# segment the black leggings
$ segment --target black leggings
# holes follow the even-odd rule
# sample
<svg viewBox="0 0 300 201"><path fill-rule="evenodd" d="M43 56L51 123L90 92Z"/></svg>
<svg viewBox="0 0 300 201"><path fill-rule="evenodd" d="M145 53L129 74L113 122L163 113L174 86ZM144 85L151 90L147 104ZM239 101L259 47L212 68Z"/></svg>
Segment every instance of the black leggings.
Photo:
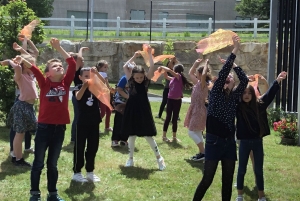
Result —
<svg viewBox="0 0 300 201"><path fill-rule="evenodd" d="M161 118L162 114L167 103L168 98L169 88L164 88L162 100L159 111L158 117Z"/></svg>
<svg viewBox="0 0 300 201"><path fill-rule="evenodd" d="M182 99L168 99L167 102L167 113L163 128L163 131L166 132L167 132L169 124L172 117L172 130L174 133L177 132L177 122L179 115L180 110L182 102Z"/></svg>
<svg viewBox="0 0 300 201"><path fill-rule="evenodd" d="M221 160L222 168L222 201L229 201L231 200L232 190L233 177L235 168L235 161L233 160L223 160L225 159ZM213 180L218 164L219 161L205 161L204 172L203 178L202 179L198 186L194 195L193 201L201 201L204 196L207 190L210 186Z"/></svg>

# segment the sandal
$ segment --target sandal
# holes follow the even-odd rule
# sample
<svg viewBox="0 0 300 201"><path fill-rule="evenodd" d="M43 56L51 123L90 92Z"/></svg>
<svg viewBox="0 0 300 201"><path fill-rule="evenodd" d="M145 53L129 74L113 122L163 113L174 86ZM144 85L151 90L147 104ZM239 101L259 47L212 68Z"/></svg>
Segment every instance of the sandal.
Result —
<svg viewBox="0 0 300 201"><path fill-rule="evenodd" d="M162 140L165 142L171 142L171 140L166 137L162 137Z"/></svg>
<svg viewBox="0 0 300 201"><path fill-rule="evenodd" d="M173 142L181 143L180 142L182 141L180 140L176 137L173 137L172 143Z"/></svg>

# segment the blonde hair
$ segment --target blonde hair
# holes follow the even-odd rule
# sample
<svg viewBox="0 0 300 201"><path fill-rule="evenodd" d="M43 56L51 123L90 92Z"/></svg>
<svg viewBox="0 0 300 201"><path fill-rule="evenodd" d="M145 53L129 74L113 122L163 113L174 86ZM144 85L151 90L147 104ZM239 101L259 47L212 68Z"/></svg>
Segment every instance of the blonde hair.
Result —
<svg viewBox="0 0 300 201"><path fill-rule="evenodd" d="M49 67L51 63L56 62L62 63L61 60L55 58L53 59L48 60L44 71L45 73L49 72Z"/></svg>
<svg viewBox="0 0 300 201"><path fill-rule="evenodd" d="M32 56L29 54L21 54L20 56L24 59L28 61L30 63L35 65L36 63L36 59Z"/></svg>

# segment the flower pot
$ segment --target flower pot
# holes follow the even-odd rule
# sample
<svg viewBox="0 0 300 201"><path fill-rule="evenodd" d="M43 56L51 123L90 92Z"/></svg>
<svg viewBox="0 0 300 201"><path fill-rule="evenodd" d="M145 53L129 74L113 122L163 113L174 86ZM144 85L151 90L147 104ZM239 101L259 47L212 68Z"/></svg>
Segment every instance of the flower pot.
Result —
<svg viewBox="0 0 300 201"><path fill-rule="evenodd" d="M296 140L294 139L286 138L282 137L284 138L281 138L281 140L280 144L285 145L295 145L296 144Z"/></svg>

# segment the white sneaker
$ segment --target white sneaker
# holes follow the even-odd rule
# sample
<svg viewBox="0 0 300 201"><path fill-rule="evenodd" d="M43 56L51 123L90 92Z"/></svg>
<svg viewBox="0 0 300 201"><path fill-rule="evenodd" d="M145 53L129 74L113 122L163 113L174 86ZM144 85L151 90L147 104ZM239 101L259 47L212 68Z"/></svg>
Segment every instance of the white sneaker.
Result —
<svg viewBox="0 0 300 201"><path fill-rule="evenodd" d="M134 163L133 159L128 159L125 165L125 167L130 167L134 166Z"/></svg>
<svg viewBox="0 0 300 201"><path fill-rule="evenodd" d="M267 198L263 197L259 199L257 200L259 201L266 201L266 199Z"/></svg>
<svg viewBox="0 0 300 201"><path fill-rule="evenodd" d="M100 182L100 178L97 176L92 172L87 172L86 179L91 182Z"/></svg>
<svg viewBox="0 0 300 201"><path fill-rule="evenodd" d="M112 147L119 147L120 146L118 142L119 141L112 141L111 146Z"/></svg>
<svg viewBox="0 0 300 201"><path fill-rule="evenodd" d="M12 158L15 157L15 156L13 151L10 151L10 155Z"/></svg>
<svg viewBox="0 0 300 201"><path fill-rule="evenodd" d="M84 183L89 181L85 178L83 176L81 173L74 173L73 177L72 178L73 181Z"/></svg>
<svg viewBox="0 0 300 201"><path fill-rule="evenodd" d="M159 165L159 170L164 170L166 167L164 160L165 159L161 156L158 160L157 158L158 167Z"/></svg>
<svg viewBox="0 0 300 201"><path fill-rule="evenodd" d="M235 201L243 201L243 196L238 196Z"/></svg>
<svg viewBox="0 0 300 201"><path fill-rule="evenodd" d="M24 149L24 152L30 153L34 153L35 152L34 148L30 148L28 149Z"/></svg>

